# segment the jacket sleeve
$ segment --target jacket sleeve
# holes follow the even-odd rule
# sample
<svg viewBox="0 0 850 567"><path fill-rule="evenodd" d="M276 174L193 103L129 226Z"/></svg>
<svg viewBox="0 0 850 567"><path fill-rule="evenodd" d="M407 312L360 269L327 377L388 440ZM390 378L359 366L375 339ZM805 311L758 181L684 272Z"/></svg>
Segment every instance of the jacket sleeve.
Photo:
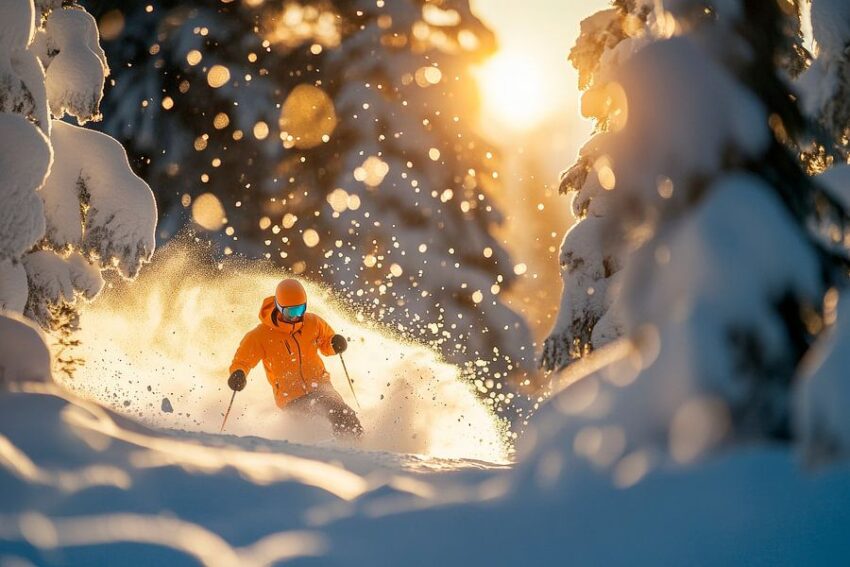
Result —
<svg viewBox="0 0 850 567"><path fill-rule="evenodd" d="M249 332L243 338L233 358L229 371L231 374L237 370L243 370L246 375L255 367L262 357L263 351L258 340L253 332Z"/></svg>
<svg viewBox="0 0 850 567"><path fill-rule="evenodd" d="M317 338L320 351L324 356L331 356L336 354L331 344L332 337L336 334L329 324L320 317L317 316L318 334L318 338Z"/></svg>

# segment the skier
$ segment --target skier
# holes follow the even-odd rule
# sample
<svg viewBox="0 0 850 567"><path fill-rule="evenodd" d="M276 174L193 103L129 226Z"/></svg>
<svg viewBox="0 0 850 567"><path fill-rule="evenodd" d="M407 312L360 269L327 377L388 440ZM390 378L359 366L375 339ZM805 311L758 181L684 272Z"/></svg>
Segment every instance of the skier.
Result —
<svg viewBox="0 0 850 567"><path fill-rule="evenodd" d="M330 422L336 437L360 437L364 430L354 411L343 400L332 384L319 352L326 356L343 353L347 348L347 340L337 333L320 317L307 311L307 294L302 285L295 279L285 279L277 285L275 296L264 299L259 314L261 323L244 336L233 358L228 385L233 391L241 391L246 385L246 374L262 359L268 383L272 386L277 406L286 411L325 416Z"/></svg>

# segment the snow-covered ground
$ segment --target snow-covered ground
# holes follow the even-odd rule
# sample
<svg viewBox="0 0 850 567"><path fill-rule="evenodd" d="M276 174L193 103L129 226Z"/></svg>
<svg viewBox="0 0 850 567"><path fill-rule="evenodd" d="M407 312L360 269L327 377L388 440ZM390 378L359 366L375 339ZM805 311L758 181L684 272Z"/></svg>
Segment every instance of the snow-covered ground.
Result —
<svg viewBox="0 0 850 567"><path fill-rule="evenodd" d="M616 488L606 476L577 464L563 469L518 465L514 470L473 460L448 460L334 447L312 447L254 437L154 431L53 386L28 384L22 393L0 395L0 565L14 565L21 557L37 565L152 564L265 565L293 559L296 565L804 565L847 565L850 557L850 469L841 468L806 474L786 449L766 446L734 451L692 468L653 471L629 488Z"/></svg>
<svg viewBox="0 0 850 567"><path fill-rule="evenodd" d="M153 431L55 387L30 384L25 392L0 396L0 513L0 549L5 562L18 555L40 564L150 564L159 560L190 562L191 557L213 565L251 565L326 550L326 540L320 533L288 533L294 530L313 530L339 517L467 497L463 484L498 466L476 461L433 459L333 447L310 447L255 438Z"/></svg>
<svg viewBox="0 0 850 567"><path fill-rule="evenodd" d="M520 440L518 462L510 463L499 424L452 368L421 347L405 343L349 315L332 300L332 292L311 288L311 306L353 339L348 358L369 433L362 445L348 446L327 440L324 425L288 421L274 408L262 374L255 371L237 401L226 432L217 432L228 396L224 370L236 342L252 323L257 304L274 278L253 264L210 272L184 253L172 252L160 257L134 284L115 286L85 312L81 346L68 354L87 358L72 378L56 377L61 384L26 383L0 396L0 565L166 564L249 565L487 565L556 564L589 565L845 565L850 563L850 466L808 471L785 445L738 447L686 466L623 459L614 471L592 465L586 450L570 442L571 412L587 392L570 386L532 420L531 430ZM336 386L350 400L340 369L329 362Z"/></svg>

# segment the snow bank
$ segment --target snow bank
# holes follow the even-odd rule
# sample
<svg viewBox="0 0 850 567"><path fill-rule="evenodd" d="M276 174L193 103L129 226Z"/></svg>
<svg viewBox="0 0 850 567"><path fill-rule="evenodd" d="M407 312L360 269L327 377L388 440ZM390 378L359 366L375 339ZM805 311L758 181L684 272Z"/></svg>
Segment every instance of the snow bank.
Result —
<svg viewBox="0 0 850 567"><path fill-rule="evenodd" d="M51 356L43 333L27 319L23 318L20 314L0 309L0 394L12 384L31 381L49 381L51 377Z"/></svg>
<svg viewBox="0 0 850 567"><path fill-rule="evenodd" d="M732 453L698 468L657 471L630 488L619 489L580 469L568 469L565 482L547 488L545 484L523 486L515 495L396 513L362 514L330 524L322 532L330 542L330 551L320 559L326 565L512 565L749 565L763 566L812 564L841 565L850 562L850 542L845 535L850 516L850 476L846 468L811 478L800 472L790 452L760 448ZM498 486L500 478L487 485Z"/></svg>
<svg viewBox="0 0 850 567"><path fill-rule="evenodd" d="M629 488L618 488L585 467L564 465L560 482L552 483L553 462L527 483L508 471L493 470L413 475L381 463L380 456L317 448L305 455L299 446L228 437L178 437L159 434L60 391L30 387L27 393L0 396L0 546L5 559L25 559L36 564L196 565L253 567L290 561L294 565L479 565L562 564L567 556L575 565L845 565L850 559L846 527L850 521L850 470L833 468L813 477L801 473L790 451L773 448L739 450L694 467L652 471Z"/></svg>
<svg viewBox="0 0 850 567"><path fill-rule="evenodd" d="M198 247L182 248L178 245L160 255L135 283L108 290L81 317L81 346L75 353L87 362L67 384L71 389L154 426L217 433L231 392L226 386L227 370L235 350L244 334L256 325L259 306L286 274L260 263L246 264L231 261L221 271L209 269L199 258ZM419 453L433 457L463 457L501 463L506 457L502 427L455 367L442 362L428 348L400 342L367 322L358 322L324 290L308 284L309 308L326 319L336 331L350 338L345 359L362 407L361 420L369 433L359 447L389 451ZM307 442L327 440L331 431L324 422L310 423L283 414L275 405L261 365L250 372L247 389L238 394L227 428L228 433ZM325 358L334 385L351 406L355 406L338 357ZM163 397L168 397L174 409L170 414L161 411Z"/></svg>
<svg viewBox="0 0 850 567"><path fill-rule="evenodd" d="M322 551L326 545L317 535L292 530L306 527L304 518L309 507L346 504L367 490L366 481L342 467L277 452L243 450L236 446L223 444L205 446L195 442L159 436L104 409L55 390L29 384L26 393L0 396L0 553L4 561L23 556L39 564L93 564L117 562L124 565L181 564L228 566L257 566ZM261 507L263 502L276 504Z"/></svg>

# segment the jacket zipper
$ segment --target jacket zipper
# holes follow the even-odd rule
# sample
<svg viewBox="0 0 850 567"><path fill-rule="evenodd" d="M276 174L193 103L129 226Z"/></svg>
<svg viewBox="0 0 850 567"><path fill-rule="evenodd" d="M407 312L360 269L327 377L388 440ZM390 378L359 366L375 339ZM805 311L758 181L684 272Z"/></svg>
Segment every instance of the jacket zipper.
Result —
<svg viewBox="0 0 850 567"><path fill-rule="evenodd" d="M292 355L292 350L291 350L287 340L284 336L283 341L285 346L288 353L291 358ZM275 394L276 396L279 392L280 388L280 382L279 377L276 381L276 390Z"/></svg>
<svg viewBox="0 0 850 567"><path fill-rule="evenodd" d="M308 392L306 382L303 371L302 356L300 344L294 333L293 337L298 353L298 359L299 371L301 379L305 394L309 393Z"/></svg>

